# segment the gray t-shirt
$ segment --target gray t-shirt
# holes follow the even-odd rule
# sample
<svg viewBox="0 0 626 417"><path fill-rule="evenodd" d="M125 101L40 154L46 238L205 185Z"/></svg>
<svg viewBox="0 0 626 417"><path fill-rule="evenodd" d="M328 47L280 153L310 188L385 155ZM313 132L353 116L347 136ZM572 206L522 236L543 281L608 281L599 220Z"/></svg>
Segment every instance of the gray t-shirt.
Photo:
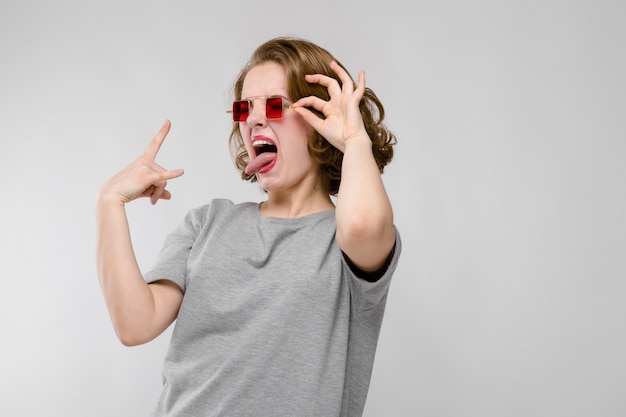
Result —
<svg viewBox="0 0 626 417"><path fill-rule="evenodd" d="M235 204L227 200L213 200L210 204L191 210L177 230L167 237L155 267L144 277L149 283L163 278L174 282L185 292L163 368L164 388L153 416L181 416L292 417L297 416L350 417L361 416L365 402L390 281L401 251L400 239L397 233L395 250L387 271L378 281L371 283L356 277L348 265L335 239L335 211L331 210L297 218L261 217L258 203Z"/></svg>

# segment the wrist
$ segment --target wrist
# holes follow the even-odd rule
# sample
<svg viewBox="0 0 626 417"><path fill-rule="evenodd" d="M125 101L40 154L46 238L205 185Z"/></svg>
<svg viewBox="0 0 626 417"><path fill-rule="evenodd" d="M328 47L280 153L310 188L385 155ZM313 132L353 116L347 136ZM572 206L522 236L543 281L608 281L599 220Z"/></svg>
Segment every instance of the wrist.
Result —
<svg viewBox="0 0 626 417"><path fill-rule="evenodd" d="M96 198L96 202L98 207L104 208L111 207L119 207L123 208L126 202L121 199L120 196L115 193L108 192L105 188L101 188L98 192Z"/></svg>
<svg viewBox="0 0 626 417"><path fill-rule="evenodd" d="M372 141L366 133L362 133L364 134L357 135L346 139L343 144L344 148L343 152L345 153L349 148L366 148L371 150L372 145Z"/></svg>

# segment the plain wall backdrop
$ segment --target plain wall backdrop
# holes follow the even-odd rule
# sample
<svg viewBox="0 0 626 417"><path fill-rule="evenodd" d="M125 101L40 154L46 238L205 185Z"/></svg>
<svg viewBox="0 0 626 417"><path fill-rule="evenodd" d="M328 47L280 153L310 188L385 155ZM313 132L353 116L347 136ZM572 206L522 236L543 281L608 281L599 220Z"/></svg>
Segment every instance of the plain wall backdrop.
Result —
<svg viewBox="0 0 626 417"><path fill-rule="evenodd" d="M626 93L625 2L619 1L457 1L200 1L0 1L0 318L0 416L147 416L154 406L161 384L161 367L171 329L150 344L132 348L122 347L113 332L98 284L95 267L95 195L100 185L141 153L166 117L173 126L157 160L167 168L185 168L185 176L169 184L174 199L152 206L144 199L127 206L138 261L144 270L152 264L165 237L190 209L218 196L238 201L263 199L258 187L240 180L228 153L230 91L235 76L257 45L280 34L307 38L330 50L355 76L361 69L387 109L387 123L398 138L395 158L383 174L404 244L403 256L392 284L365 412L365 417L625 416L626 380Z"/></svg>

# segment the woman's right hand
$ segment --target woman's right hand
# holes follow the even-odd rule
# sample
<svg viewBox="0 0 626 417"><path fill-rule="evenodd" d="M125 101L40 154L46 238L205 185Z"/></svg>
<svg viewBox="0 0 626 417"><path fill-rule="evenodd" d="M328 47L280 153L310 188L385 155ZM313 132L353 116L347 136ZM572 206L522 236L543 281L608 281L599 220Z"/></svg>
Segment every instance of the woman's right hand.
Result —
<svg viewBox="0 0 626 417"><path fill-rule="evenodd" d="M142 275L133 250L124 204L141 197L149 197L153 205L160 199L168 199L172 196L166 189L167 181L182 175L182 170L169 171L155 163L155 158L170 128L170 122L166 120L162 127L143 153L131 164L106 182L98 192L96 213L97 235L97 254L96 258L99 279L109 313L117 335L125 345L134 345L147 342L163 332L175 319L182 300L182 290L172 282L163 281L147 284Z"/></svg>
<svg viewBox="0 0 626 417"><path fill-rule="evenodd" d="M135 199L143 197L149 197L153 205L160 199L170 200L171 196L170 192L166 189L167 181L179 177L185 172L181 169L175 170L166 170L155 162L156 156L171 127L170 121L166 120L162 127L143 153L133 162L123 170L109 179L99 190L99 199L109 202L118 202L123 205Z"/></svg>

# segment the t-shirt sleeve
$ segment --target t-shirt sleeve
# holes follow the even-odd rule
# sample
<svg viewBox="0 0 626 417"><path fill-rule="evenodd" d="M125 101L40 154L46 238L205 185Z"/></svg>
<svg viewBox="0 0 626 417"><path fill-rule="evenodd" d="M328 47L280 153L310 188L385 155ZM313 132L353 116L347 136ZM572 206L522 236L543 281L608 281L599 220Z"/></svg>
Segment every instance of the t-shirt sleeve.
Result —
<svg viewBox="0 0 626 417"><path fill-rule="evenodd" d="M398 263L402 248L400 236L398 229L394 226L396 234L396 238L392 254L389 262L387 268L378 280L371 282L357 276L351 267L345 255L343 260L345 273L350 277L350 282L352 295L355 299L358 308L364 310L371 308L377 305L384 299L388 292L391 280Z"/></svg>
<svg viewBox="0 0 626 417"><path fill-rule="evenodd" d="M166 238L155 263L150 271L144 274L144 280L149 283L161 280L168 280L176 283L185 293L186 287L187 263L191 251L202 225L202 210L195 209L188 212L179 226L171 233Z"/></svg>

